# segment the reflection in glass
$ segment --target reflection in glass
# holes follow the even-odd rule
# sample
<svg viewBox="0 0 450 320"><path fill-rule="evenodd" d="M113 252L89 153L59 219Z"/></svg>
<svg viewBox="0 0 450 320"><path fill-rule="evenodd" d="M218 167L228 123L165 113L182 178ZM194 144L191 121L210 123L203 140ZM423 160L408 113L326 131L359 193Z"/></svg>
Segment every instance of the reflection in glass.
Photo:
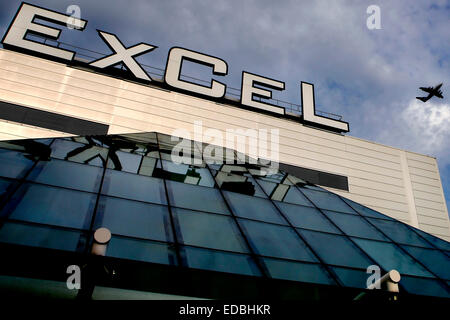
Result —
<svg viewBox="0 0 450 320"><path fill-rule="evenodd" d="M80 232L48 227L47 226L31 225L13 222L7 222L0 227L0 242L36 247L55 249L69 251L82 251L85 244L84 238Z"/></svg>
<svg viewBox="0 0 450 320"><path fill-rule="evenodd" d="M229 214L229 211L219 191L219 190L213 188L198 186L172 181L166 181L167 188L170 202L172 206L210 212L225 214Z"/></svg>
<svg viewBox="0 0 450 320"><path fill-rule="evenodd" d="M106 256L114 257L118 258L148 262L171 265L175 265L177 264L175 251L172 245L150 241L133 239L123 237L113 236L107 247Z"/></svg>
<svg viewBox="0 0 450 320"><path fill-rule="evenodd" d="M395 221L390 221L378 219L366 218L389 237L396 242L403 244L408 244L415 245L423 247L432 247L426 241L419 237L416 233L403 223Z"/></svg>
<svg viewBox="0 0 450 320"><path fill-rule="evenodd" d="M342 231L348 235L353 236L372 239L386 241L390 241L378 231L371 225L361 217L359 216L347 214L324 210L324 212Z"/></svg>
<svg viewBox="0 0 450 320"><path fill-rule="evenodd" d="M300 232L305 238L307 242L311 245L313 249L322 259L325 263L334 265L361 268L367 268L367 266L374 264L346 237L330 234L312 231L302 230Z"/></svg>
<svg viewBox="0 0 450 320"><path fill-rule="evenodd" d="M105 227L115 234L153 240L168 241L173 241L169 216L167 207L165 206L121 199L102 196L99 201L95 222L96 229L101 227Z"/></svg>
<svg viewBox="0 0 450 320"><path fill-rule="evenodd" d="M103 170L102 168L75 163L54 159L47 161L40 161L27 178L27 180L57 186L91 192L98 192L99 187Z"/></svg>
<svg viewBox="0 0 450 320"><path fill-rule="evenodd" d="M437 250L428 249L403 245L401 246L416 259L422 263L430 270L439 277L450 281L450 258Z"/></svg>
<svg viewBox="0 0 450 320"><path fill-rule="evenodd" d="M315 262L316 259L303 242L292 229L288 227L241 219L239 219L239 223L243 228L245 233L249 239L253 248L258 254L266 256L282 258L305 261Z"/></svg>
<svg viewBox="0 0 450 320"><path fill-rule="evenodd" d="M128 199L155 203L160 204L167 204L163 180L156 178L111 170L107 169L105 175L102 190L102 194L114 196Z"/></svg>
<svg viewBox="0 0 450 320"><path fill-rule="evenodd" d="M25 175L32 166L34 162L30 156L20 152L3 149L0 149L0 176L5 177L11 178L20 179Z"/></svg>
<svg viewBox="0 0 450 320"><path fill-rule="evenodd" d="M190 247L182 247L181 250L184 253L188 267L193 268L240 274L249 275L260 276L260 272L255 263L248 255L217 251Z"/></svg>
<svg viewBox="0 0 450 320"><path fill-rule="evenodd" d="M246 253L247 249L245 243L242 238L240 232L232 218L227 216L210 214L176 208L172 208L172 212L176 221L178 222L177 235L179 242L189 245L199 246L216 249L233 251Z"/></svg>
<svg viewBox="0 0 450 320"><path fill-rule="evenodd" d="M262 258L263 261L269 271L271 277L274 278L288 280L324 284L333 285L337 284L334 281L322 266L318 264L304 263L282 260L266 258Z"/></svg>
<svg viewBox="0 0 450 320"><path fill-rule="evenodd" d="M360 204L345 198L341 198L347 203L355 210L360 214L364 216L377 218L389 220L393 220L393 219L376 211L364 206Z"/></svg>
<svg viewBox="0 0 450 320"><path fill-rule="evenodd" d="M12 198L2 210L2 216L9 216L9 218L14 219L45 224L61 226L79 229L85 229L89 227L92 214L95 205L96 195L88 193L28 183L21 186L14 194Z"/></svg>
<svg viewBox="0 0 450 320"><path fill-rule="evenodd" d="M392 243L383 242L354 238L354 241L385 270L390 270L394 269L400 272L401 275L405 274L418 276L433 277L430 273L417 263L409 256Z"/></svg>
<svg viewBox="0 0 450 320"><path fill-rule="evenodd" d="M84 164L103 167L105 165L108 153L108 149L95 145L93 141L92 144L84 144L70 141L63 139L55 139L51 146L52 152L51 157L59 159L67 160Z"/></svg>
<svg viewBox="0 0 450 320"><path fill-rule="evenodd" d="M356 214L356 212L336 195L331 193L325 192L315 191L317 190L302 189L302 192L318 207L322 209L332 210L352 214Z"/></svg>
<svg viewBox="0 0 450 320"><path fill-rule="evenodd" d="M214 187L214 181L208 169L206 168L197 167L185 164L179 164L171 162L172 161L162 160L162 166L164 170L162 177L166 179L190 184L210 187Z"/></svg>
<svg viewBox="0 0 450 320"><path fill-rule="evenodd" d="M236 193L224 191L223 193L226 199L232 210L237 216L252 219L275 223L280 224L288 224L280 215L276 208L271 201L257 197L253 197Z"/></svg>
<svg viewBox="0 0 450 320"><path fill-rule="evenodd" d="M281 211L288 219L294 227L298 227L308 229L327 232L336 233L340 234L341 232L334 226L322 215L320 211L315 208L311 207L300 206L291 204L279 202L274 203L279 207Z"/></svg>
<svg viewBox="0 0 450 320"><path fill-rule="evenodd" d="M287 203L291 203L306 206L313 206L309 200L293 185L277 184L261 180L259 182L263 188L265 192L269 195L270 199L277 201L282 201Z"/></svg>

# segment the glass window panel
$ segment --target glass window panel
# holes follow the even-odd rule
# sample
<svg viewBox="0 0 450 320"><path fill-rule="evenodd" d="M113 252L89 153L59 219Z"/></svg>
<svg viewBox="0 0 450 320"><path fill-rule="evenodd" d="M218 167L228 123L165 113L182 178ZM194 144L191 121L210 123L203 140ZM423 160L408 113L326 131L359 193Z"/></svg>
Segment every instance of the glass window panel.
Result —
<svg viewBox="0 0 450 320"><path fill-rule="evenodd" d="M247 248L239 230L232 218L227 216L210 214L199 212L195 212L188 210L176 208L172 208L173 215L178 224L177 235L179 242L183 243L187 245L192 245L224 250L243 252L248 252Z"/></svg>
<svg viewBox="0 0 450 320"><path fill-rule="evenodd" d="M252 219L265 221L274 223L283 224L288 224L281 216L276 208L271 201L261 198L249 196L231 192L223 191L225 197L232 210L237 216Z"/></svg>
<svg viewBox="0 0 450 320"><path fill-rule="evenodd" d="M114 234L154 240L167 241L173 241L169 214L166 206L126 200L102 196L99 202L97 211L95 224L96 228L105 227L109 229Z"/></svg>
<svg viewBox="0 0 450 320"><path fill-rule="evenodd" d="M413 229L413 230L428 241L430 242L436 247L440 249L450 251L450 242L448 242L439 238L436 237L423 231L413 227L410 228Z"/></svg>
<svg viewBox="0 0 450 320"><path fill-rule="evenodd" d="M125 259L149 262L162 264L175 265L177 264L176 255L175 251L172 245L161 243L143 240L132 239L114 236L113 236L108 244L106 255L107 256Z"/></svg>
<svg viewBox="0 0 450 320"><path fill-rule="evenodd" d="M292 184L300 186L306 185L304 184L308 183L304 180L290 174L287 174L287 181L283 182L286 183L289 181L291 185Z"/></svg>
<svg viewBox="0 0 450 320"><path fill-rule="evenodd" d="M93 210L95 206L96 199L96 195L88 193L27 183L23 185L16 191L11 199L2 211L2 215L7 215L9 218L26 221L67 227L79 229L85 229L89 227Z"/></svg>
<svg viewBox="0 0 450 320"><path fill-rule="evenodd" d="M370 240L353 238L356 243L384 269L389 271L395 268L401 275L405 274L428 277L433 277L433 276L409 256L392 243L382 242Z"/></svg>
<svg viewBox="0 0 450 320"><path fill-rule="evenodd" d="M281 226L259 222L239 219L240 225L244 228L244 232L247 236L253 248L258 254L266 256L298 260L316 262L317 260L304 243L290 227Z"/></svg>
<svg viewBox="0 0 450 320"><path fill-rule="evenodd" d="M248 195L260 197L267 198L266 194L262 190L252 177L249 175L245 175L233 174L221 171L217 171L215 175L216 182L221 189Z"/></svg>
<svg viewBox="0 0 450 320"><path fill-rule="evenodd" d="M322 259L325 263L334 265L361 268L367 268L367 266L372 265L372 261L365 256L349 239L343 236L322 233L311 231L301 230L300 232L307 242Z"/></svg>
<svg viewBox="0 0 450 320"><path fill-rule="evenodd" d="M368 218L368 220L381 230L385 234L389 237L396 242L403 244L417 245L423 247L432 247L426 241L421 238L412 230L404 224L400 222Z"/></svg>
<svg viewBox="0 0 450 320"><path fill-rule="evenodd" d="M364 216L382 219L391 220L395 220L383 214L369 208L360 204L345 198L342 198L345 202L349 204L352 208L360 214Z"/></svg>
<svg viewBox="0 0 450 320"><path fill-rule="evenodd" d="M321 265L317 264L313 264L296 262L284 260L273 259L267 258L262 259L268 270L270 275L272 278L296 281L305 282L336 285L335 281L331 277L328 273Z"/></svg>
<svg viewBox="0 0 450 320"><path fill-rule="evenodd" d="M273 172L267 172L262 168L258 170L256 169L249 169L249 172L254 176L258 178L258 181L261 180L270 182L280 184L292 185L292 182L288 179L287 178L287 174L284 173L279 171Z"/></svg>
<svg viewBox="0 0 450 320"><path fill-rule="evenodd" d="M0 171L0 176L19 179L23 177L28 171L32 166L35 162L33 160L29 159L25 153L9 150L4 149L0 149L0 164L1 162Z"/></svg>
<svg viewBox="0 0 450 320"><path fill-rule="evenodd" d="M113 152L111 148L110 151L108 160L107 167L115 170L128 172L133 173L137 173L142 158L143 157L139 155L126 152L118 151L114 151Z"/></svg>
<svg viewBox="0 0 450 320"><path fill-rule="evenodd" d="M215 182L207 168L201 168L184 164L178 164L170 161L162 160L162 165L164 169L164 178L171 180L190 184L210 187L214 187Z"/></svg>
<svg viewBox="0 0 450 320"><path fill-rule="evenodd" d="M7 179L0 178L0 199L7 194L10 189L11 191L11 186L13 185L11 180L7 180Z"/></svg>
<svg viewBox="0 0 450 320"><path fill-rule="evenodd" d="M368 274L365 270L359 270L343 268L335 267L329 267L332 269L344 286L349 287L354 287L363 289L367 288L367 279L372 273Z"/></svg>
<svg viewBox="0 0 450 320"><path fill-rule="evenodd" d="M166 181L170 202L173 206L191 209L225 214L229 214L229 211L219 190L213 188L197 186L171 181Z"/></svg>
<svg viewBox="0 0 450 320"><path fill-rule="evenodd" d="M98 192L99 187L103 170L102 168L79 164L67 161L63 161L54 159L49 161L40 161L26 179L31 181L58 186L90 192Z"/></svg>
<svg viewBox="0 0 450 320"><path fill-rule="evenodd" d="M228 252L223 252L204 249L200 248L182 247L181 250L184 253L188 267L193 268L240 274L248 275L261 276L260 272L255 263L249 255L239 254Z"/></svg>
<svg viewBox="0 0 450 320"><path fill-rule="evenodd" d="M444 287L444 285L437 281L433 279L419 278L404 276L402 275L400 282L400 285L405 288L406 291L413 294L431 296L450 298L450 293L449 289Z"/></svg>
<svg viewBox="0 0 450 320"><path fill-rule="evenodd" d="M151 157L144 156L140 167L139 170L139 174L152 177L152 176L156 176L159 174L158 169L160 172L161 167L160 160L155 158Z"/></svg>
<svg viewBox="0 0 450 320"><path fill-rule="evenodd" d="M356 212L336 195L328 192L322 192L314 190L302 189L302 192L318 207L322 209L332 210L342 212L353 214L356 214Z"/></svg>
<svg viewBox="0 0 450 320"><path fill-rule="evenodd" d="M322 215L320 211L315 208L311 207L300 206L296 205L278 202L273 202L279 207L282 212L289 220L293 226L308 229L327 232L336 233L340 234L341 232L334 226Z"/></svg>
<svg viewBox="0 0 450 320"><path fill-rule="evenodd" d="M115 196L132 200L136 200L161 204L167 204L166 196L164 187L163 180L156 178L127 173L107 169L105 175L102 190L103 194Z"/></svg>
<svg viewBox="0 0 450 320"><path fill-rule="evenodd" d="M80 232L65 230L43 226L35 225L30 225L12 222L7 222L2 226L0 228L0 242L29 246L71 251L81 251L85 243L85 239Z"/></svg>
<svg viewBox="0 0 450 320"><path fill-rule="evenodd" d="M70 141L62 139L56 139L51 145L52 152L51 153L51 157L86 164L97 166L103 166L106 161L108 153L108 149L103 147L97 146L93 140L91 144L84 144Z"/></svg>
<svg viewBox="0 0 450 320"><path fill-rule="evenodd" d="M353 215L324 210L324 212L342 231L348 235L353 236L378 240L390 241L360 216Z"/></svg>
<svg viewBox="0 0 450 320"><path fill-rule="evenodd" d="M313 206L310 201L306 199L306 198L297 188L297 187L284 184L276 184L271 182L260 180L259 182L263 188L265 192L269 195L270 199L280 201L307 206Z"/></svg>
<svg viewBox="0 0 450 320"><path fill-rule="evenodd" d="M402 245L403 248L410 254L424 265L435 274L439 277L450 281L450 258L444 254L437 250L414 247Z"/></svg>

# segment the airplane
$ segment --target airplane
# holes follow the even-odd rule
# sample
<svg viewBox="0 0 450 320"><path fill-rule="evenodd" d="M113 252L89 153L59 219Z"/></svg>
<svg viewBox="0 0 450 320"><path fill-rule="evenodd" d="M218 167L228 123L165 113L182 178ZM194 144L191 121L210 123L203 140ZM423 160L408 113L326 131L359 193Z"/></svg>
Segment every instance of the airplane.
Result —
<svg viewBox="0 0 450 320"><path fill-rule="evenodd" d="M440 89L443 83L442 83L434 87L422 87L418 88L428 93L428 96L424 97L415 97L418 99L424 102L428 101L430 99L434 96L435 96L442 99L443 97L442 92Z"/></svg>

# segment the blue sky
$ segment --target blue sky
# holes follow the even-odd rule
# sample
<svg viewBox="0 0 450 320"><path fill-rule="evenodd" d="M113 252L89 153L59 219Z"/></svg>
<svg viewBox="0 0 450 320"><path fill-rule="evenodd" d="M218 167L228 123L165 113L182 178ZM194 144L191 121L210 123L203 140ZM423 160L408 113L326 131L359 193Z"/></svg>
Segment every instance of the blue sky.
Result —
<svg viewBox="0 0 450 320"><path fill-rule="evenodd" d="M448 208L450 203L450 59L450 0L437 1L401 1L381 0L359 1L280 1L258 0L197 1L191 0L133 0L123 1L97 0L52 0L38 1L31 0L27 2L65 13L68 5L79 5L82 19L88 20L87 28L83 33L75 31L63 32L60 40L105 53L110 52L95 32L97 28L116 34L128 46L143 41L160 47L149 54L141 57L140 61L158 67L164 67L168 50L175 45L217 56L227 61L230 74L223 81L232 87L239 88L242 69L286 82L286 90L274 97L296 103L300 102L299 81L314 82L318 109L342 115L350 124L350 135L436 157L438 162ZM433 85L444 82L442 89L445 99L433 99L424 104L414 98L421 94L417 87ZM20 3L18 0L3 1L0 13L0 35L4 33ZM381 10L381 30L369 30L366 25L367 16L366 10L369 5L378 5Z"/></svg>

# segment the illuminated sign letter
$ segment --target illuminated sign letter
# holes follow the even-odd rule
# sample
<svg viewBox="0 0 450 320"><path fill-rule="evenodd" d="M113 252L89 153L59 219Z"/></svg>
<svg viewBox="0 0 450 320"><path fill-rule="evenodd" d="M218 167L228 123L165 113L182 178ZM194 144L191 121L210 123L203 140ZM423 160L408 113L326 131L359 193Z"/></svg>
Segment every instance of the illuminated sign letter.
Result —
<svg viewBox="0 0 450 320"><path fill-rule="evenodd" d="M321 126L333 128L338 129L341 131L349 132L349 126L347 122L341 121L319 116L315 114L314 88L313 84L305 82L301 82L301 93L303 112L303 117L304 121L321 125Z"/></svg>
<svg viewBox="0 0 450 320"><path fill-rule="evenodd" d="M267 78L243 71L242 73L241 94L241 103L244 105L268 111L280 114L284 114L285 110L284 108L267 103L255 101L254 98L256 96L270 99L272 96L272 92L268 90L261 89L254 86L254 84L263 86L278 90L284 90L285 86L285 82L278 81L273 79Z"/></svg>
<svg viewBox="0 0 450 320"><path fill-rule="evenodd" d="M173 87L215 98L220 98L224 97L226 89L226 85L215 80L212 80L210 86L206 86L180 79L182 65L184 60L208 66L213 68L213 74L222 76L227 75L228 67L226 62L222 59L186 49L177 47L174 47L170 49L167 61L165 76L165 82L169 85Z"/></svg>
<svg viewBox="0 0 450 320"><path fill-rule="evenodd" d="M83 30L87 24L87 20L77 19L72 16L63 14L31 5L26 3L22 3L18 11L14 20L7 31L2 41L5 46L12 46L32 51L62 59L72 61L75 52L58 48L31 40L25 39L28 34L32 34L41 35L54 40L58 39L61 32L61 29L46 26L35 21L37 19L39 19L65 26L71 26L79 30Z"/></svg>
<svg viewBox="0 0 450 320"><path fill-rule="evenodd" d="M103 31L97 30L100 36L114 53L106 57L97 60L90 63L91 66L99 68L104 68L116 65L122 62L130 72L137 78L149 81L152 80L139 64L135 61L134 57L151 51L158 47L144 43L140 43L127 49L114 34L108 33Z"/></svg>

